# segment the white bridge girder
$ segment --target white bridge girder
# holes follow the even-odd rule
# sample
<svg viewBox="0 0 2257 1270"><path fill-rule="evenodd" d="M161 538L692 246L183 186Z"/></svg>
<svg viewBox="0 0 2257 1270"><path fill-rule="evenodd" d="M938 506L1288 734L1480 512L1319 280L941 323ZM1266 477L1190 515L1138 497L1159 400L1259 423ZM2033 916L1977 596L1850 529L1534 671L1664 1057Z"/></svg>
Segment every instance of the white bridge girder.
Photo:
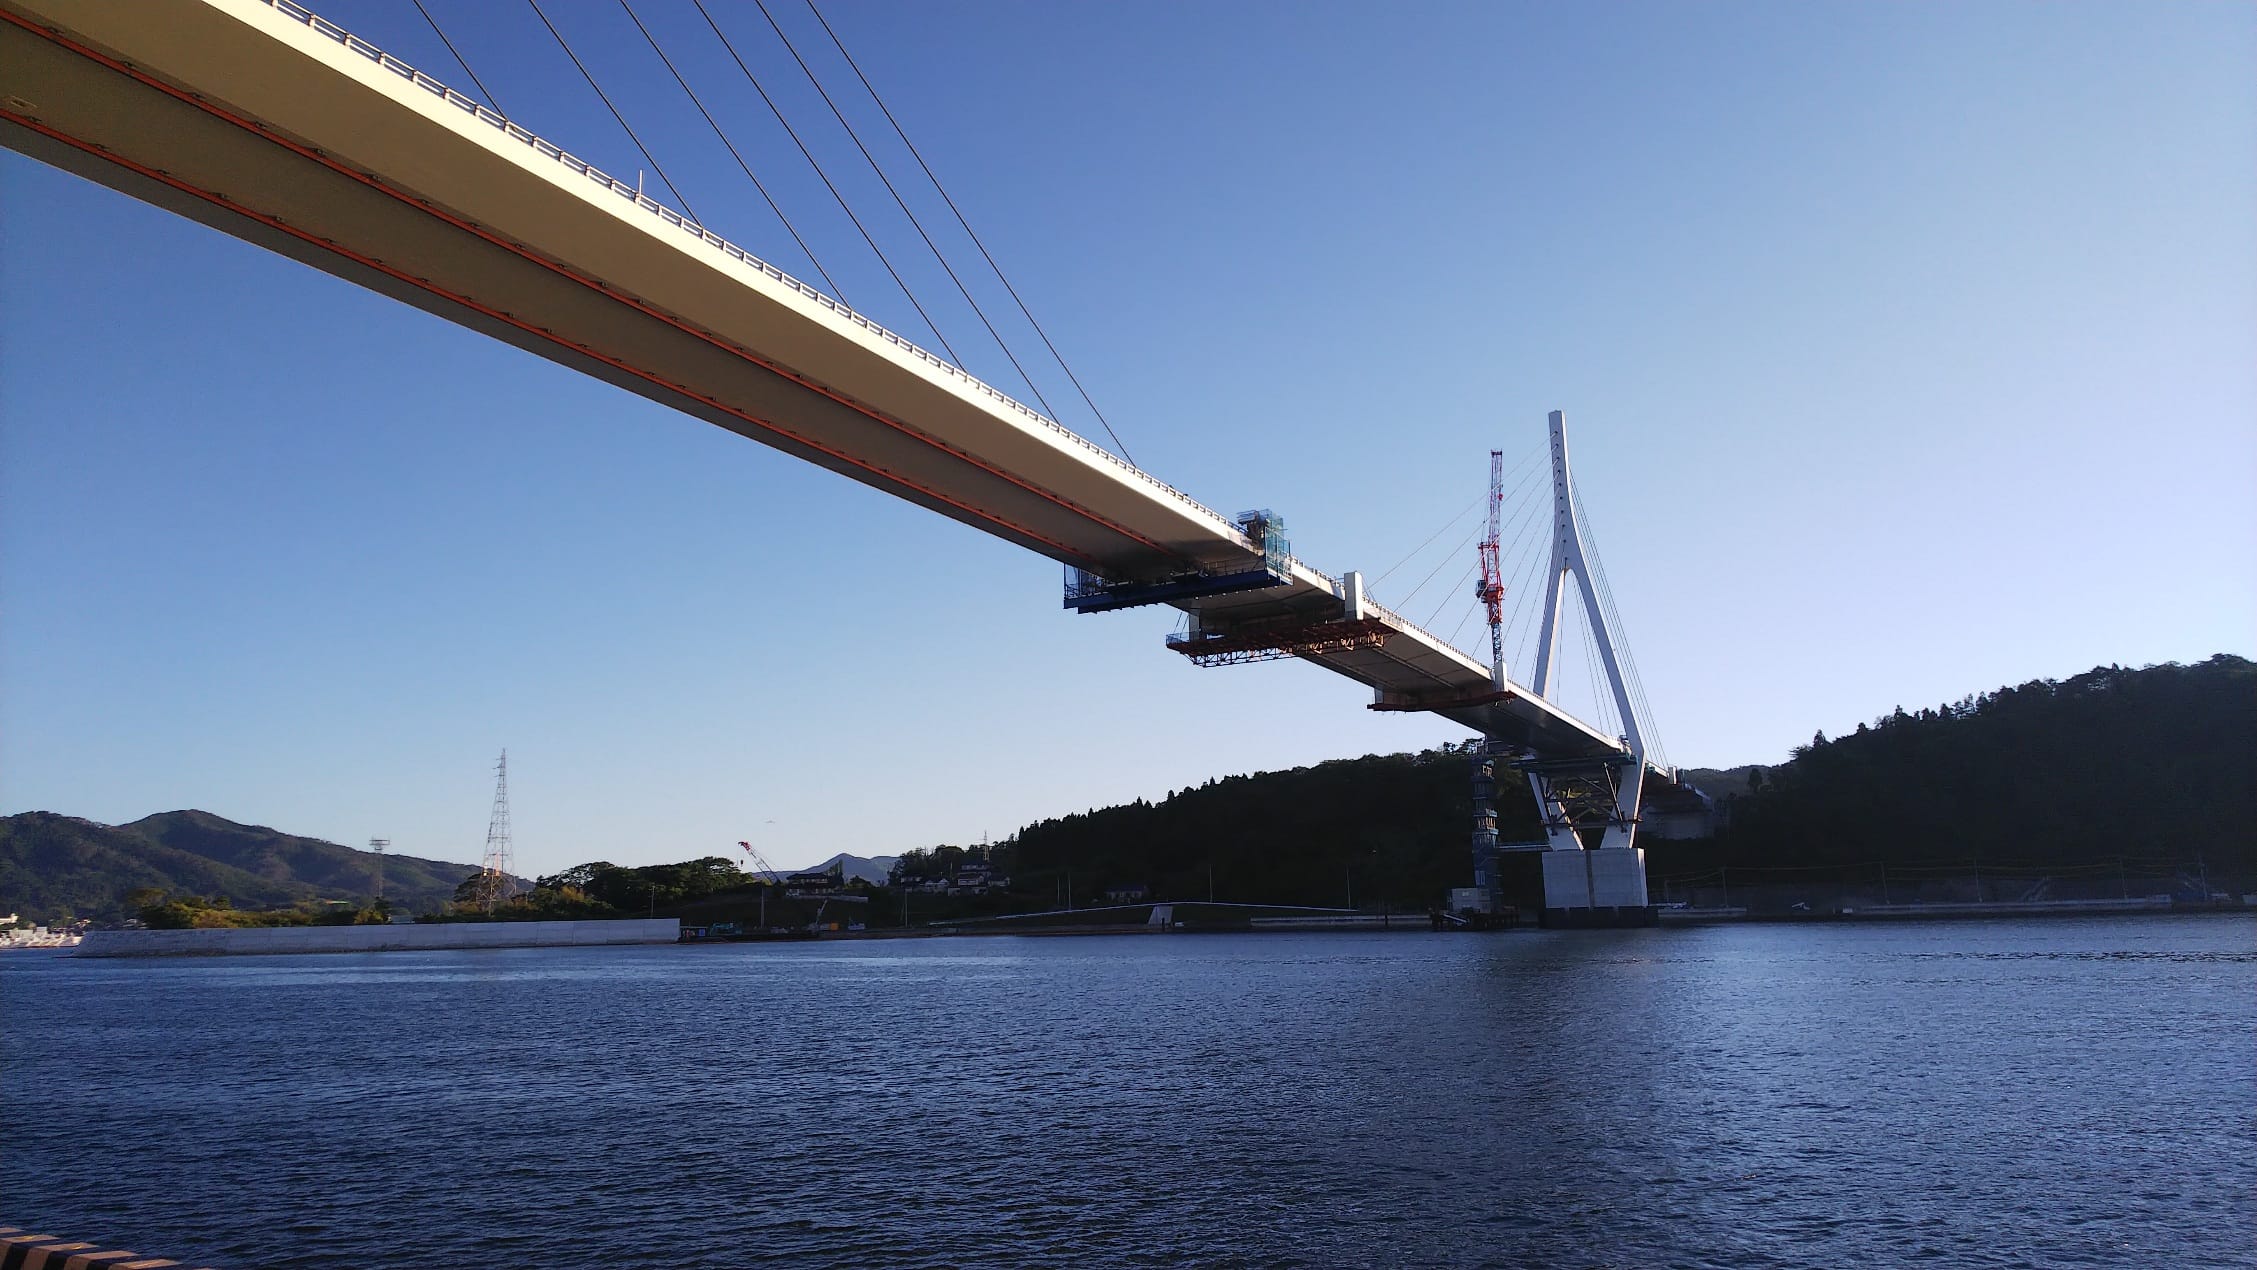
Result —
<svg viewBox="0 0 2257 1270"><path fill-rule="evenodd" d="M286 0L0 0L0 144L761 442L1080 570L1136 583L1274 569L1275 585L1164 601L1193 614L1195 634L1250 656L1273 629L1278 649L1374 689L1374 709L1431 712L1480 733L1499 756L1581 765L1612 792L1598 849L1632 851L1648 763L1576 519L1561 414L1551 415L1556 525L1535 684L1525 687L1368 599L1355 573L1336 578L1266 549L1232 521L553 145ZM1571 576L1589 617L1628 734L1613 737L1548 701L1560 604ZM1588 808L1563 769L1528 773L1563 856Z"/></svg>
<svg viewBox="0 0 2257 1270"><path fill-rule="evenodd" d="M1365 597L1354 574L1337 579L1290 557L1272 562L1236 523L779 271L652 199L294 4L273 0L0 0L0 144L827 468L1075 568L1129 581L1232 574L1274 563L1283 581L1269 587L1167 600L1219 637L1292 624L1363 623L1359 637L1305 645L1289 653L1373 689L1383 708L1425 711L1547 754L1617 755L1619 741L1522 687L1498 692L1489 667Z"/></svg>

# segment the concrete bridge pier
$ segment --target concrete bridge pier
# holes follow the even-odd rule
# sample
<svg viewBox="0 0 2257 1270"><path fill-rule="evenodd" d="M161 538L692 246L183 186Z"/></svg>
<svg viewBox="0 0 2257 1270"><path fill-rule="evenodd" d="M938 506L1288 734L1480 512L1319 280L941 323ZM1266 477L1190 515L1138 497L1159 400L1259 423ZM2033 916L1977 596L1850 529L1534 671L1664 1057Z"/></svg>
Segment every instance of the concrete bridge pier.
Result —
<svg viewBox="0 0 2257 1270"><path fill-rule="evenodd" d="M1634 845L1645 767L1643 760L1631 755L1625 760L1560 762L1528 757L1516 765L1526 774L1544 824L1548 849L1542 853L1543 926L1568 928L1648 926L1658 922L1657 909L1649 902L1643 850Z"/></svg>
<svg viewBox="0 0 2257 1270"><path fill-rule="evenodd" d="M1547 851L1542 858L1545 901L1540 920L1543 926L1551 928L1632 927L1655 925L1659 911L1647 901L1647 885L1643 849L1632 847L1605 847Z"/></svg>
<svg viewBox="0 0 2257 1270"><path fill-rule="evenodd" d="M1471 847L1473 866L1473 889L1477 893L1476 910L1486 914L1501 911L1501 889L1497 858L1499 847L1495 806L1497 787L1495 776L1497 760L1490 745L1485 743L1474 748L1471 793L1473 812Z"/></svg>

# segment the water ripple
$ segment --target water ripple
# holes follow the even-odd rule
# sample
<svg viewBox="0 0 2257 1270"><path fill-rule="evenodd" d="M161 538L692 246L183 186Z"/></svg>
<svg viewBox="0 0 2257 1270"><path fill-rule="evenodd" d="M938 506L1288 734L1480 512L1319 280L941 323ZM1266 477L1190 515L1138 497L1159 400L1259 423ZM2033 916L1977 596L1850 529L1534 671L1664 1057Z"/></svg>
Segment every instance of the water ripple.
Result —
<svg viewBox="0 0 2257 1270"><path fill-rule="evenodd" d="M785 946L403 954L131 964L16 954L1 961L0 1130L10 1147L5 1217L236 1267L657 1264L1424 1266L2257 1266L2257 1093L2250 1084L2257 922L2152 919L1471 936L1367 935L962 940Z"/></svg>

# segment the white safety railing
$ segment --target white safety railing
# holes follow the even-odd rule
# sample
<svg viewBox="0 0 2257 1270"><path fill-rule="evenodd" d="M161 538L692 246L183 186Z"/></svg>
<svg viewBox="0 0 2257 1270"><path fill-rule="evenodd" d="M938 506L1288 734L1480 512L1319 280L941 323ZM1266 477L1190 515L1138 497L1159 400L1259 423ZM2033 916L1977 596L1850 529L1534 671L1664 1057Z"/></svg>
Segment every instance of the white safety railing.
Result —
<svg viewBox="0 0 2257 1270"><path fill-rule="evenodd" d="M1471 655L1367 597L1362 601L1366 612L1405 632L1422 638L1437 649L1464 659L1468 665L1483 670ZM1537 702L1554 714L1588 730L1595 736L1604 736L1598 730L1527 687L1508 678L1508 687L1516 696Z"/></svg>
<svg viewBox="0 0 2257 1270"><path fill-rule="evenodd" d="M1216 528L1246 539L1232 522L1204 504L973 375L877 323L648 196L639 188L617 179L523 128L480 102L452 88L292 0L263 0L269 7L440 98L547 157L638 205L673 227L690 234L864 330L1035 423L1209 519Z"/></svg>
<svg viewBox="0 0 2257 1270"><path fill-rule="evenodd" d="M1418 625L1410 622L1397 613L1370 599L1367 594L1361 604L1367 613L1376 616L1395 628L1422 638L1437 649L1464 658L1469 665L1474 665L1471 657L1453 644L1440 638Z"/></svg>

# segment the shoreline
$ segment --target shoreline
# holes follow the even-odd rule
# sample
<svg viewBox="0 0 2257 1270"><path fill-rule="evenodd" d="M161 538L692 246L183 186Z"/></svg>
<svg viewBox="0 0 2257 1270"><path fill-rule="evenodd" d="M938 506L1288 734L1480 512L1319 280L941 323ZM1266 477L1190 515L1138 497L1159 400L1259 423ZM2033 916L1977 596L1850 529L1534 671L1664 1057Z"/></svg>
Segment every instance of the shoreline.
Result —
<svg viewBox="0 0 2257 1270"><path fill-rule="evenodd" d="M2203 916L2245 914L2257 911L2257 905L2226 903L2212 905L2152 904L2136 899L2129 901L2074 902L2077 907L2065 907L2061 901L2024 908L2015 904L1903 905L1845 912L1748 914L1742 910L1674 910L1691 914L1674 918L1664 909L1658 928L1738 924L1841 924L2041 917L2054 918L2096 918L2154 916ZM1384 926L1377 915L1366 924L1280 922L1255 926L1197 926L1169 927L1138 924L988 928L948 927L824 933L822 940L873 940L967 936L1184 935L1349 933L1485 933L1453 931L1435 932L1425 916L1410 920L1399 917ZM1533 920L1490 928L1490 932L1519 933L1543 930Z"/></svg>
<svg viewBox="0 0 2257 1270"><path fill-rule="evenodd" d="M16 946L18 951L40 951L66 956L128 959L354 952L456 951L479 948L656 947L952 938L1053 937L1355 933L1481 933L1435 929L1427 915L1371 915L1360 918L1270 919L1244 925L1156 925L1149 922L1053 925L946 926L824 932L812 939L689 939L659 936L649 919L610 919L568 924L584 927L576 931L522 929L543 923L451 924L458 933L442 942L390 938L346 941L224 937L238 932L99 932L93 953L67 946ZM1749 913L1741 909L1662 909L1653 929L1741 924L1825 924L2016 919L2247 915L2257 911L2257 904L2233 900L2203 905L2170 902L2169 897L2137 897L2127 900L2008 902L1878 906L1854 910L1800 913ZM1545 930L1532 920L1487 928L1493 932L1518 933ZM596 929L615 921L642 926L638 932ZM157 939L116 938L144 934L171 936ZM487 927L474 932L462 929L466 924ZM355 928L303 928L309 931ZM358 928L373 933L387 928Z"/></svg>

